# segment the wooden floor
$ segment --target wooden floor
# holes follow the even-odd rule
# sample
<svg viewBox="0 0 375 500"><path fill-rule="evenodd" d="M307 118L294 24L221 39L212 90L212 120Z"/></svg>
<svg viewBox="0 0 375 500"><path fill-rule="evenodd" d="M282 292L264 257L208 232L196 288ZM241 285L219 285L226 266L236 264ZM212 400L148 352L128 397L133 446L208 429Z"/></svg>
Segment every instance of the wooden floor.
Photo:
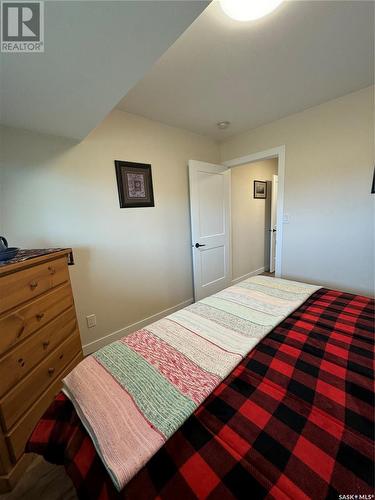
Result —
<svg viewBox="0 0 375 500"><path fill-rule="evenodd" d="M35 458L26 471L24 475L12 492L0 495L0 500L78 500L74 487L70 479L66 474L63 466L58 466L47 463L41 456L35 456Z"/></svg>
<svg viewBox="0 0 375 500"><path fill-rule="evenodd" d="M264 272L260 275L272 277L275 277L275 272L271 273L267 271Z"/></svg>

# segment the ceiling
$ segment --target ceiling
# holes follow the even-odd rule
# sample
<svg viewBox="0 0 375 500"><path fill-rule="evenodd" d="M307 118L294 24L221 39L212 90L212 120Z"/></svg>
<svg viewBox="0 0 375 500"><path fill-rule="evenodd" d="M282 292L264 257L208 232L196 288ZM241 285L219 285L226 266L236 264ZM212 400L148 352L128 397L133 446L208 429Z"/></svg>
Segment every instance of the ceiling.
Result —
<svg viewBox="0 0 375 500"><path fill-rule="evenodd" d="M118 105L120 109L172 125L210 136L219 140L269 122L373 84L374 66L374 3L358 1L298 1L286 2L270 15L257 21L243 23L232 21L222 11L216 0L197 19ZM232 125L226 130L218 130L215 123L228 119Z"/></svg>
<svg viewBox="0 0 375 500"><path fill-rule="evenodd" d="M1 84L0 119L2 124L78 139L85 137L109 112L137 81L141 79L152 65L207 6L207 1L174 0L168 1L140 1L45 1L45 52L40 54L1 54Z"/></svg>

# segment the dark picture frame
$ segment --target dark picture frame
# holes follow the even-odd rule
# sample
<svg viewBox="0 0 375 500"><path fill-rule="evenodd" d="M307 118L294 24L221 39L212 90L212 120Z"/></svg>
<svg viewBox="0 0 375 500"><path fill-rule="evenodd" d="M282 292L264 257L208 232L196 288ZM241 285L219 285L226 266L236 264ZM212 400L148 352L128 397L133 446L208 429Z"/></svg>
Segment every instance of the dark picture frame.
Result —
<svg viewBox="0 0 375 500"><path fill-rule="evenodd" d="M266 199L267 197L267 183L266 181L262 181L254 180L253 197L253 198L258 199Z"/></svg>
<svg viewBox="0 0 375 500"><path fill-rule="evenodd" d="M129 208L154 207L154 200L152 176L151 165L149 164L131 162L125 161L115 160L116 177L117 181L120 208Z"/></svg>

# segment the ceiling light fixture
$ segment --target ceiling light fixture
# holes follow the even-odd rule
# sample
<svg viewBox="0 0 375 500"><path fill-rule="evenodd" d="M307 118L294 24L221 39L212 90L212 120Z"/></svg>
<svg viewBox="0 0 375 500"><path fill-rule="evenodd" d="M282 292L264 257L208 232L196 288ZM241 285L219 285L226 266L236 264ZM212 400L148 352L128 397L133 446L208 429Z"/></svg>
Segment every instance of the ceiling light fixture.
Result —
<svg viewBox="0 0 375 500"><path fill-rule="evenodd" d="M261 18L276 9L284 0L220 0L220 4L223 11L231 18L238 21L249 21Z"/></svg>
<svg viewBox="0 0 375 500"><path fill-rule="evenodd" d="M229 121L221 121L217 123L217 127L222 130L223 130L229 127L230 123Z"/></svg>

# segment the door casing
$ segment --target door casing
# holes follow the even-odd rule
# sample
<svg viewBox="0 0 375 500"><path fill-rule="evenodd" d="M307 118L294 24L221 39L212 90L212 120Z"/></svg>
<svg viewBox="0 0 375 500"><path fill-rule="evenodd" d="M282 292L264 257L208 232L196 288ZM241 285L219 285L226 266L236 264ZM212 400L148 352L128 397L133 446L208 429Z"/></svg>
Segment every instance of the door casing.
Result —
<svg viewBox="0 0 375 500"><path fill-rule="evenodd" d="M285 172L285 145L281 145L276 147L258 152L223 162L223 164L229 168L233 168L238 166L263 160L276 158L278 161L278 185L277 208L277 242L276 249L275 272L276 277L282 277L282 255L283 235L284 213L284 194Z"/></svg>

